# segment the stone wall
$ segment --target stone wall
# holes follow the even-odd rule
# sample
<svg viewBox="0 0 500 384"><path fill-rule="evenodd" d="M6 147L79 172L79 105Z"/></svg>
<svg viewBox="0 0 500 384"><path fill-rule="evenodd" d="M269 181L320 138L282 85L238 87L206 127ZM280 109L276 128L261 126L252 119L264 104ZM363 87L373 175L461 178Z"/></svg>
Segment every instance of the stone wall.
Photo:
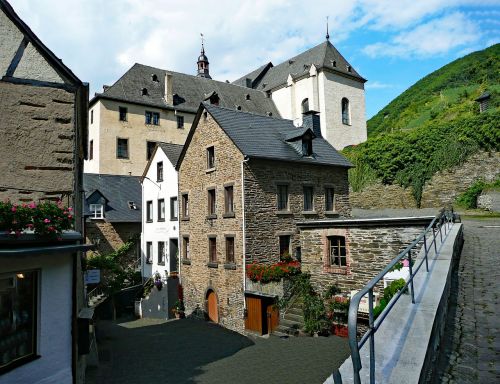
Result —
<svg viewBox="0 0 500 384"><path fill-rule="evenodd" d="M339 217L349 217L351 212L349 202L349 195L347 179L347 169L338 167L310 165L297 163L259 160L252 159L245 165L245 208L246 238L246 257L248 262L256 262L273 263L279 261L279 235L291 235L291 252L293 257L296 247L300 247L300 235L296 225L297 221L312 220ZM277 206L277 184L288 184L289 200L289 212L279 212ZM314 196L314 212L303 212L303 186L313 186ZM335 194L334 212L325 212L325 190L326 186L334 188Z"/></svg>
<svg viewBox="0 0 500 384"><path fill-rule="evenodd" d="M408 226L352 227L345 228L335 227L315 229L301 228L302 262L302 271L311 273L311 281L317 292L323 292L330 286L334 284L341 288L343 293L348 293L352 290L358 290L378 273L425 229L423 225ZM328 236L346 236L347 266L342 268L334 268L329 264ZM420 251L421 244L415 248L414 256Z"/></svg>
<svg viewBox="0 0 500 384"><path fill-rule="evenodd" d="M202 115L179 170L180 234L180 269L187 315L197 309L206 310L206 300L209 290L213 290L217 297L219 320L220 325L239 332L244 332L243 256L242 223L241 163L244 157L209 114L206 118ZM228 184L233 184L234 204L234 214L231 218L224 214L224 187ZM226 264L225 236L234 236L234 252L235 264L231 265ZM216 189L216 217L208 218L208 191L211 187ZM217 248L217 263L209 263L209 237L215 237ZM206 150L211 146L215 148L215 168L208 170ZM189 220L182 214L182 196L185 192L189 197ZM186 260L183 253L184 239L189 236L190 258Z"/></svg>
<svg viewBox="0 0 500 384"><path fill-rule="evenodd" d="M455 198L473 184L477 179L482 178L487 181L490 182L500 177L500 152L481 152L472 156L463 164L435 174L431 180L425 185L422 197L421 208L438 208L454 202ZM350 199L353 208L371 209L382 208L415 208L416 204L411 193L411 188L405 189L397 185L382 185L377 183L366 188L360 192L351 192Z"/></svg>
<svg viewBox="0 0 500 384"><path fill-rule="evenodd" d="M106 254L115 251L122 246L132 238L140 236L141 232L141 223L112 223L101 220L91 220L86 222L86 237L87 243L93 243L93 240L98 237L100 240L96 251L101 254Z"/></svg>
<svg viewBox="0 0 500 384"><path fill-rule="evenodd" d="M0 201L8 198L17 202L37 201L41 199L61 200L68 205L74 205L73 194L75 187L75 125L74 121L75 105L75 95L65 90L46 87L39 87L0 82L0 114L1 118L0 131L0 172L1 176L0 189Z"/></svg>

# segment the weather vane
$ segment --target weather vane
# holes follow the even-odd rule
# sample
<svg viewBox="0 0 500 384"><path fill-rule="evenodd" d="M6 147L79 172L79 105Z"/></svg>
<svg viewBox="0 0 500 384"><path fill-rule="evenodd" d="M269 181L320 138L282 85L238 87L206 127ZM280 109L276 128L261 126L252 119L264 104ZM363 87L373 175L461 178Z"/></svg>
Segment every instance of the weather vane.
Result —
<svg viewBox="0 0 500 384"><path fill-rule="evenodd" d="M326 16L326 39L329 40L329 36L330 38L329 33L328 22L329 16Z"/></svg>

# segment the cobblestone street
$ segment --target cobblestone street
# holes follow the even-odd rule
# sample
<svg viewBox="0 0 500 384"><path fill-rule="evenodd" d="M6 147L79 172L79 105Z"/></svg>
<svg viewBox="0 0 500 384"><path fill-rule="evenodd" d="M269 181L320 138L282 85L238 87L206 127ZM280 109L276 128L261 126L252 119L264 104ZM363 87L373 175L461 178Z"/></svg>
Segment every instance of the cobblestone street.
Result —
<svg viewBox="0 0 500 384"><path fill-rule="evenodd" d="M459 264L457 275L452 282L452 294L450 300L449 315L445 332L443 350L438 362L438 383L489 383L500 382L500 338L499 334L500 318L499 300L500 290L500 219L464 219L464 226L465 243Z"/></svg>

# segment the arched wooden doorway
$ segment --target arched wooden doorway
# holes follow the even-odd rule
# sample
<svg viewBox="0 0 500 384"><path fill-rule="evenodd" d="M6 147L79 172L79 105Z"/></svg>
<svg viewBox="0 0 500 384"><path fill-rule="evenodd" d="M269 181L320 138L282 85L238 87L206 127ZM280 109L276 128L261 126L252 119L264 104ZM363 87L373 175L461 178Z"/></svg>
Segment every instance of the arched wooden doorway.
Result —
<svg viewBox="0 0 500 384"><path fill-rule="evenodd" d="M213 290L209 290L207 294L207 309L209 320L214 321L212 322L218 323L219 320L218 315L218 311L217 298L215 293Z"/></svg>

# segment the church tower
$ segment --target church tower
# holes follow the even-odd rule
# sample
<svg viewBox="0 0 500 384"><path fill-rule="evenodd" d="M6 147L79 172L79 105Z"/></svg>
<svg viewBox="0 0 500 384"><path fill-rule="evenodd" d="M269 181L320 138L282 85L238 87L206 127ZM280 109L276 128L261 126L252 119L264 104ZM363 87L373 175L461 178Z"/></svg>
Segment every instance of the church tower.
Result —
<svg viewBox="0 0 500 384"><path fill-rule="evenodd" d="M197 63L198 67L197 76L206 78L211 79L211 77L209 73L209 62L204 50L204 43L203 34L201 35L202 41L201 54L199 55Z"/></svg>

